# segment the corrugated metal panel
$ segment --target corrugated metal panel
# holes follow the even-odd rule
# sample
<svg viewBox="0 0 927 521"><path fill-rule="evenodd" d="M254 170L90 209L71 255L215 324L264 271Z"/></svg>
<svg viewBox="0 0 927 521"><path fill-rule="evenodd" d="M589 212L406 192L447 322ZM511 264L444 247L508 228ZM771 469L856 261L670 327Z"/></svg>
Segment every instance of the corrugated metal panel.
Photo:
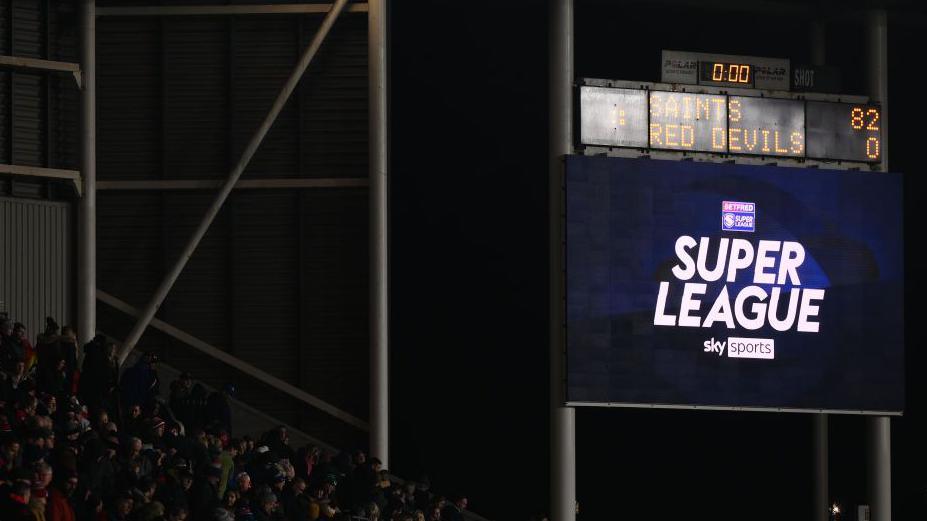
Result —
<svg viewBox="0 0 927 521"><path fill-rule="evenodd" d="M78 150L79 139L78 130L79 92L72 77L63 74L21 70L0 72L0 162L73 169L79 163ZM0 54L76 62L79 51L74 4L72 0L49 1L0 0Z"/></svg>
<svg viewBox="0 0 927 521"><path fill-rule="evenodd" d="M364 417L367 405L367 190L235 190L160 310L158 317L348 411ZM198 179L224 176L259 123L322 17L258 16L232 17L102 18L98 20L98 87L99 125L98 174L101 179ZM244 177L366 177L366 16L342 17L247 170ZM141 308L214 197L213 191L179 192L103 192L98 197L99 287ZM360 432L258 383L160 333L148 331L139 346L161 352L174 364L215 386L234 380L244 401L325 439L362 443ZM97 320L102 331L122 338L134 322L101 304Z"/></svg>
<svg viewBox="0 0 927 521"><path fill-rule="evenodd" d="M13 319L25 324L32 339L44 329L45 316L54 316L61 325L70 323L71 275L69 262L71 258L71 207L69 203L0 198L0 311L7 311Z"/></svg>
<svg viewBox="0 0 927 521"><path fill-rule="evenodd" d="M161 90L160 23L158 19L143 17L120 19L99 18L97 22L97 118L98 130L97 173L99 179L160 179L162 170L161 153Z"/></svg>

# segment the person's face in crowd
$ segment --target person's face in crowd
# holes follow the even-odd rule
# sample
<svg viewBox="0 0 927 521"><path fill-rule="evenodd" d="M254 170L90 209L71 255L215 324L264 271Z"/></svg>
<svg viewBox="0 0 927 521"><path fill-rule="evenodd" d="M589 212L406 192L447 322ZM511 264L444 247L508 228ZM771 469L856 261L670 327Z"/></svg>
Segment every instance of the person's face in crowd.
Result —
<svg viewBox="0 0 927 521"><path fill-rule="evenodd" d="M463 510L467 509L468 505L468 499L465 497L459 499L456 503L457 507Z"/></svg>
<svg viewBox="0 0 927 521"><path fill-rule="evenodd" d="M224 507L229 509L233 508L236 504L238 500L238 496L237 492L233 491L227 491L224 502Z"/></svg>
<svg viewBox="0 0 927 521"><path fill-rule="evenodd" d="M53 473L50 467L48 469L44 469L34 472L33 486L39 485L35 488L47 488L51 482L53 477Z"/></svg>
<svg viewBox="0 0 927 521"><path fill-rule="evenodd" d="M117 513L123 517L127 516L132 512L134 500L127 498L122 498L116 501L116 509Z"/></svg>
<svg viewBox="0 0 927 521"><path fill-rule="evenodd" d="M45 439L45 447L49 449L49 450L54 449L55 445L55 437L54 433L49 434Z"/></svg>
<svg viewBox="0 0 927 521"><path fill-rule="evenodd" d="M52 396L48 398L47 407L47 408L49 412L49 416L54 415L57 410L57 401L56 397Z"/></svg>
<svg viewBox="0 0 927 521"><path fill-rule="evenodd" d="M69 477L64 483L64 488L63 492L64 492L66 496L70 497L74 492L77 488L78 484L78 477Z"/></svg>
<svg viewBox="0 0 927 521"><path fill-rule="evenodd" d="M416 511L415 514L415 521L426 521L424 513L421 511Z"/></svg>
<svg viewBox="0 0 927 521"><path fill-rule="evenodd" d="M133 405L130 410L130 415L132 419L136 419L140 417L141 415L141 407L138 405Z"/></svg>
<svg viewBox="0 0 927 521"><path fill-rule="evenodd" d="M12 335L12 325L8 322L3 322L0 326L0 336L2 336L7 337Z"/></svg>
<svg viewBox="0 0 927 521"><path fill-rule="evenodd" d="M276 510L278 503L276 499L267 498L263 503L263 507L266 513L270 513Z"/></svg>
<svg viewBox="0 0 927 521"><path fill-rule="evenodd" d="M433 509L432 507L429 517L429 521L440 521L441 519L441 509L438 507L434 507Z"/></svg>
<svg viewBox="0 0 927 521"><path fill-rule="evenodd" d="M109 422L109 417L107 412L105 411L101 411L98 416L97 425L101 428L105 427Z"/></svg>
<svg viewBox="0 0 927 521"><path fill-rule="evenodd" d="M130 442L130 448L132 452L132 455L137 455L141 452L142 444L141 440L137 438L133 438Z"/></svg>
<svg viewBox="0 0 927 521"><path fill-rule="evenodd" d="M182 488L186 491L190 489L192 485L193 481L192 477L188 475L183 475L185 476L181 477L180 483Z"/></svg>
<svg viewBox="0 0 927 521"><path fill-rule="evenodd" d="M355 464L359 466L364 464L366 461L366 456L364 452L359 451L355 455Z"/></svg>
<svg viewBox="0 0 927 521"><path fill-rule="evenodd" d="M252 487L251 479L249 475L245 474L239 478L239 490L244 493L250 491Z"/></svg>
<svg viewBox="0 0 927 521"><path fill-rule="evenodd" d="M293 488L294 492L296 495L300 495L304 493L306 489L307 485L304 481L300 480L293 483Z"/></svg>
<svg viewBox="0 0 927 521"><path fill-rule="evenodd" d="M170 521L186 521L188 514L186 510L179 510L176 514L170 515L166 518Z"/></svg>
<svg viewBox="0 0 927 521"><path fill-rule="evenodd" d="M56 368L59 371L63 371L66 365L65 360L61 359L57 361Z"/></svg>
<svg viewBox="0 0 927 521"><path fill-rule="evenodd" d="M280 439L283 444L287 444L289 443L289 439L288 432L285 428L281 428L283 429L280 429Z"/></svg>
<svg viewBox="0 0 927 521"><path fill-rule="evenodd" d="M25 372L25 363L21 361L20 361L15 364L14 374L18 376L19 375L23 375Z"/></svg>
<svg viewBox="0 0 927 521"><path fill-rule="evenodd" d="M21 447L19 441L11 441L7 444L3 446L3 456L6 461L11 461L15 459L18 455L20 451Z"/></svg>
<svg viewBox="0 0 927 521"><path fill-rule="evenodd" d="M19 326L21 327L16 327L14 328L12 333L14 337L19 339L21 340L25 340L27 336L25 327Z"/></svg>

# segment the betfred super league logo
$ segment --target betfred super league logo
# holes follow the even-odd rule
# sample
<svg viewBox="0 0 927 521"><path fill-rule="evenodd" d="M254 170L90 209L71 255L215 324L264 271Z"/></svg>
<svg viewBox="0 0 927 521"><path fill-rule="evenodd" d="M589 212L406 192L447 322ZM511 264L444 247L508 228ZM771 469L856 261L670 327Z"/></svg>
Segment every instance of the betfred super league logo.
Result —
<svg viewBox="0 0 927 521"><path fill-rule="evenodd" d="M723 201L721 214L722 220L722 231L755 232L756 204L748 202Z"/></svg>

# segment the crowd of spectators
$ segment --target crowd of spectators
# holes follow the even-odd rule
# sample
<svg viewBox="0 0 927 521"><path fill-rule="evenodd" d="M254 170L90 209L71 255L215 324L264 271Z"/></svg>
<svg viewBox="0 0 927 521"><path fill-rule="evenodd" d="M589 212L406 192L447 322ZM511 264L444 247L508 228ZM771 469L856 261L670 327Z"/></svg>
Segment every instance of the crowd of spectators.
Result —
<svg viewBox="0 0 927 521"><path fill-rule="evenodd" d="M255 438L247 436L233 437L229 398L236 393L232 384L211 393L185 373L171 383L169 401L161 400L157 356L147 353L120 374L115 344L100 335L80 347L73 327L60 327L49 317L45 329L32 344L25 327L0 314L0 521L269 521L344 520L353 519L411 521L461 521L468 500L464 497L448 499L430 493L428 481L395 483L378 460L359 450L335 453L312 446L291 448L287 428L281 425Z"/></svg>

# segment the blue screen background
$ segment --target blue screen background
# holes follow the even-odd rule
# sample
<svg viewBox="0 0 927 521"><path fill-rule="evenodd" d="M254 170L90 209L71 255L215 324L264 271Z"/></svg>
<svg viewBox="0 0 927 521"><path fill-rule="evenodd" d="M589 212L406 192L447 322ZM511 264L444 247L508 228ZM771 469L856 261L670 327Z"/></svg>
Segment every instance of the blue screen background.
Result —
<svg viewBox="0 0 927 521"><path fill-rule="evenodd" d="M566 164L566 261L568 401L880 411L902 411L904 402L902 183L900 174L636 159L570 156ZM712 238L709 266L713 266L720 237L749 239L755 246L760 239L800 242L807 254L798 272L802 287L826 289L826 296L819 306L820 332L774 331L768 324L755 332L718 324L710 328L654 327L653 318L660 281L671 282L666 312L676 314L683 285L669 272L676 263L675 240L682 235ZM726 341L729 336L775 339L775 360L741 359L702 352L706 340ZM721 232L721 202L726 200L756 203L756 232ZM752 284L753 267L740 271L736 282L727 284L732 303L738 290ZM724 283L709 283L700 315L704 317ZM787 303L789 285L784 286L781 303ZM697 275L687 282L702 282Z"/></svg>

